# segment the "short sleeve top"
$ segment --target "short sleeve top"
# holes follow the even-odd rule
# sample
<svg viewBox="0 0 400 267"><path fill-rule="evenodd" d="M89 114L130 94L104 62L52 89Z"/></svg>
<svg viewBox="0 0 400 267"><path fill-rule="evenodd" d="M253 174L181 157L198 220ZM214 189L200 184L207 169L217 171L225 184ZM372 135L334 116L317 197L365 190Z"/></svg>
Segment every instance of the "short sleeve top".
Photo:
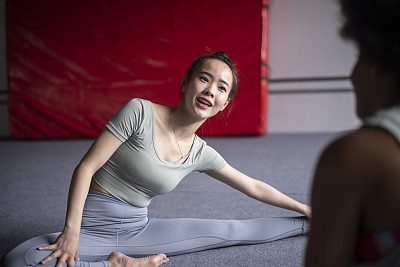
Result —
<svg viewBox="0 0 400 267"><path fill-rule="evenodd" d="M154 196L167 193L174 189L182 179L192 171L209 172L217 172L225 166L226 162L219 153L206 144L207 143L196 135L194 141L193 145L186 161L182 164L178 164L165 161L158 155L155 145L154 138L154 115L153 104L149 101L135 98L131 100L118 111L106 125L107 129L111 131L117 138L123 142L110 158L95 174L93 178L99 185L115 197L126 203L139 207L144 207L148 206Z"/></svg>

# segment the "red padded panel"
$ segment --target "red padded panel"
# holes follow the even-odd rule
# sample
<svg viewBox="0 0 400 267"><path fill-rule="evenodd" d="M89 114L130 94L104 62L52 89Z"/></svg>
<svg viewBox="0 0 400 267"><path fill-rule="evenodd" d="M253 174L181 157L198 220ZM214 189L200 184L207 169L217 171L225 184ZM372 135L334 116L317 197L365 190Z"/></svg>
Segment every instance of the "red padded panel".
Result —
<svg viewBox="0 0 400 267"><path fill-rule="evenodd" d="M83 1L73 0L63 1L45 0L37 1L7 0L7 54L9 85L10 129L13 138L49 138L92 137L97 135L109 118L132 97L140 97L160 104L173 105L178 104L181 79L194 58L207 52L207 47L214 51L225 50L240 69L240 81L238 95L231 114L227 116L228 108L221 114L207 121L199 131L199 135L233 135L264 134L266 130L266 82L261 86L261 53L263 26L263 0L242 1L220 0L182 1L92 0ZM264 31L266 27L266 19L264 15ZM266 54L266 42L263 47Z"/></svg>

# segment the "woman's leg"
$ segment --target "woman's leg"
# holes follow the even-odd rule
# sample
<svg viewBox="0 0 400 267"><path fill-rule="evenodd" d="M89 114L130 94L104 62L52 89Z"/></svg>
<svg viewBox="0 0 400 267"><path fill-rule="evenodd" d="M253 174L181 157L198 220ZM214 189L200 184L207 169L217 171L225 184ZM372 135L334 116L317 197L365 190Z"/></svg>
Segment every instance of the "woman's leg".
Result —
<svg viewBox="0 0 400 267"><path fill-rule="evenodd" d="M114 250L133 257L139 257L162 253L169 255L175 255L233 245L255 244L273 241L284 238L307 233L307 220L303 217L271 218L260 218L248 220L223 220L182 218L172 219L162 219L154 218L148 221L147 216L147 208L137 208L124 203L112 197L96 192L91 192L86 202L82 225L79 254L80 259L100 259Z"/></svg>
<svg viewBox="0 0 400 267"><path fill-rule="evenodd" d="M132 235L128 233L119 235L119 251L133 257L155 254L162 252L169 256L234 245L256 244L273 241L297 235L303 234L307 232L307 220L303 217L288 217L286 218L261 218L246 220L222 220L200 219L186 219L182 218L172 219L151 219L146 227L139 233ZM124 233L124 226L121 226L121 233Z"/></svg>
<svg viewBox="0 0 400 267"><path fill-rule="evenodd" d="M54 233L33 238L22 243L15 248L6 255L2 260L2 266L9 267L41 266L46 267L55 266L56 260L51 261L45 264L40 264L41 260L42 260L52 253L52 251L42 251L37 249L38 247L46 245L53 244L57 238L60 233ZM75 261L75 267L109 267L109 266L106 260L104 261L93 262L79 261ZM67 267L66 262L63 266Z"/></svg>
<svg viewBox="0 0 400 267"><path fill-rule="evenodd" d="M83 213L81 230L79 239L80 241L78 253L80 261L75 261L75 267L100 267L109 266L107 259L112 252L118 251L118 236L121 224L129 225L130 229L130 233L136 233L145 227L148 221L146 208L136 208L126 204L112 197L99 193L91 191L88 195ZM50 251L43 251L36 248L54 243L60 233L54 233L33 238L24 242L15 248L3 258L3 266L9 267L42 266L44 267L55 266L56 260L51 261L43 265L39 263L53 252ZM144 265L148 267L153 265Z"/></svg>
<svg viewBox="0 0 400 267"><path fill-rule="evenodd" d="M114 252L110 253L113 249L117 251L119 247L111 246L106 249L102 248L96 250L96 246L92 247L92 253L89 255L81 255L81 260L73 262L75 267L110 267L109 262L111 266L144 267L153 267L161 265L167 262L169 260L163 254L153 255L150 257L136 259L130 258L119 253ZM2 259L0 266L5 267L30 267L34 266L53 267L56 265L56 259L45 264L40 264L41 261L52 253L51 251L41 251L37 249L38 247L54 243L60 233L54 233L37 237L36 237L26 241L15 248ZM68 266L64 262L63 267ZM85 250L84 246L80 247Z"/></svg>
<svg viewBox="0 0 400 267"><path fill-rule="evenodd" d="M169 255L175 255L208 249L233 245L263 243L305 233L307 228L305 218L263 218L248 220L222 220L200 219L152 219L148 221L146 208L135 208L112 197L96 192L90 192L86 201L82 222L78 255L81 260L74 263L76 267L86 266L95 267L101 267L108 266L107 258L112 252L117 251L133 257L145 256L162 253ZM37 247L54 243L59 233L55 233L34 238L23 243L10 252L4 259L7 267L35 266L51 252L37 250ZM55 266L55 260L41 266Z"/></svg>

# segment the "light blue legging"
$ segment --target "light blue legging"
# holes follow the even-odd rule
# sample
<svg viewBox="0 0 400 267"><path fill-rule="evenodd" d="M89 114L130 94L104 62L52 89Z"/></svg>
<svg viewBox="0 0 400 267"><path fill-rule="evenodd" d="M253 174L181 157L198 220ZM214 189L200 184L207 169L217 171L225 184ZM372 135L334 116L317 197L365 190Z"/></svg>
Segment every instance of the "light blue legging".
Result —
<svg viewBox="0 0 400 267"><path fill-rule="evenodd" d="M300 217L272 218L262 218L247 220L230 220L192 219L181 218L173 219L147 219L147 208L139 208L124 203L113 197L91 190L88 195L85 205L83 214L78 255L81 261L75 261L75 266L108 267L107 257L111 252L118 251L133 257L140 257L154 254L163 253L169 256L234 245L254 244L272 241L305 233L307 229L307 223L305 219ZM52 252L50 251L38 251L37 247L54 243L60 233L54 233L33 238L19 245L6 255L3 261L6 267L43 266L55 266L56 259L44 265L37 264Z"/></svg>

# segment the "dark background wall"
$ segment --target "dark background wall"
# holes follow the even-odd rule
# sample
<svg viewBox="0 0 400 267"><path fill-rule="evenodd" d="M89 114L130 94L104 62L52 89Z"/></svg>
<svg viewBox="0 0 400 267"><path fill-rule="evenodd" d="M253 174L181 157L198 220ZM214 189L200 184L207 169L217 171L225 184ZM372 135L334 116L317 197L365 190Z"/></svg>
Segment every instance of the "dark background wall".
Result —
<svg viewBox="0 0 400 267"><path fill-rule="evenodd" d="M6 64L6 43L5 26L6 28L5 21L5 1L0 1L0 137L4 137L9 136L8 114L7 95L7 85Z"/></svg>

